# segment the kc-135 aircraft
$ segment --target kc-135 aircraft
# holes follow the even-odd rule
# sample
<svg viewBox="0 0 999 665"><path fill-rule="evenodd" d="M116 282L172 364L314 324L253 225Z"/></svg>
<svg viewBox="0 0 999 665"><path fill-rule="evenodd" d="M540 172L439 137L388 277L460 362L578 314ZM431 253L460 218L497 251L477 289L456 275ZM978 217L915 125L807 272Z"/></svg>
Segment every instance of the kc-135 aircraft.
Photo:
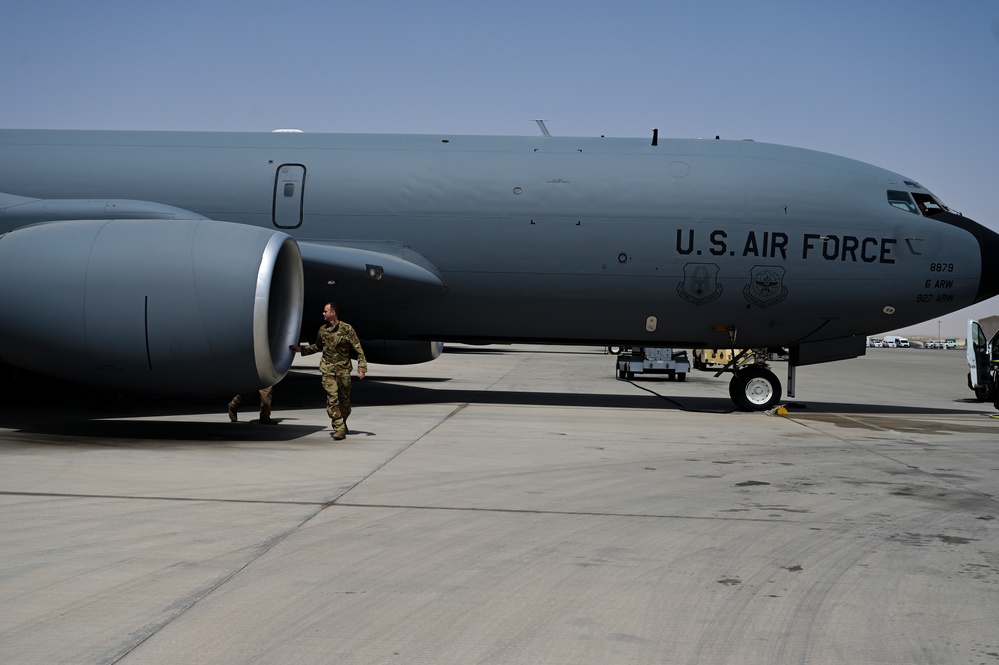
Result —
<svg viewBox="0 0 999 665"><path fill-rule="evenodd" d="M405 363L433 360L444 342L490 343L514 342L692 348L790 348L788 394L793 396L795 367L863 355L866 335L938 317L999 294L999 235L953 211L914 179L867 164L815 151L749 141L633 138L30 130L0 131L0 361L75 382L161 394L234 394L273 384L286 374L294 357L288 346L317 329L323 302L336 301L362 337L372 362ZM781 382L765 364L750 364L734 370L730 392L735 405L748 410L770 409L781 397Z"/></svg>

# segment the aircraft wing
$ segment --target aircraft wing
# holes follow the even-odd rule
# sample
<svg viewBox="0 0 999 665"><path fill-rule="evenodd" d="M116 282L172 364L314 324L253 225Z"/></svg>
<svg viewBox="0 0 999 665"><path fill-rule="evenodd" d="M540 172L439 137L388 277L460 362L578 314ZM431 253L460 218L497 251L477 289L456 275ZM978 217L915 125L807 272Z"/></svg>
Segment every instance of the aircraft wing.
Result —
<svg viewBox="0 0 999 665"><path fill-rule="evenodd" d="M431 262L404 243L389 240L367 241L296 240L278 230L209 219L187 210L148 201L93 199L44 200L3 194L0 210L15 229L0 236L0 307L6 316L0 333L0 361L77 382L169 394L248 392L281 380L294 357L287 345L298 341L303 309L308 291L313 303L344 294L372 309L399 307L441 295L448 290L441 274Z"/></svg>

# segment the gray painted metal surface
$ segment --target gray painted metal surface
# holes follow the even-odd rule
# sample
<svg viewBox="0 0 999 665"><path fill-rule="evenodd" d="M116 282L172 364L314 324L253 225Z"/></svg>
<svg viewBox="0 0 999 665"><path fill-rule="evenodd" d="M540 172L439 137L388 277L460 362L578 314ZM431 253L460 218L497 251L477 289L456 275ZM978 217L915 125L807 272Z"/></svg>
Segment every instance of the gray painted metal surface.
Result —
<svg viewBox="0 0 999 665"><path fill-rule="evenodd" d="M23 357L26 334L19 321L45 319L79 280L79 268L117 278L108 288L134 286L137 259L150 243L167 247L178 272L195 259L194 248L164 241L188 214L206 226L224 220L297 241L303 255L302 281L274 298L288 302L300 290L304 319L297 325L308 334L324 301L335 300L364 338L381 340L598 344L692 348L757 347L793 346L861 336L934 318L999 293L999 269L991 258L999 252L999 235L941 208L932 217L920 213L933 194L910 177L832 154L748 141L601 138L148 132L0 131L0 232L0 297L7 319L0 356ZM119 224L139 228L138 239L108 243L96 260L83 249L74 255L73 270L38 249L10 268L24 224L80 218L80 212L100 209ZM206 300L245 303L225 282L275 272L267 257L250 251L226 274L232 251L220 236L198 245L197 253L216 262L221 278ZM122 330L152 334L136 299L94 307L75 297L70 306ZM154 312L162 302L178 324L204 338L206 311L173 306L177 293L157 282L147 290ZM235 366L226 379L211 381L188 372L119 381L119 385L250 387ZM253 340L256 348L277 349L294 324L287 308L268 317L276 331L271 340ZM83 362L114 370L101 373L105 386L126 362L96 353ZM280 375L286 359L249 366L261 385ZM225 352L216 348L210 363L185 363L226 366ZM427 359L423 344L413 360Z"/></svg>

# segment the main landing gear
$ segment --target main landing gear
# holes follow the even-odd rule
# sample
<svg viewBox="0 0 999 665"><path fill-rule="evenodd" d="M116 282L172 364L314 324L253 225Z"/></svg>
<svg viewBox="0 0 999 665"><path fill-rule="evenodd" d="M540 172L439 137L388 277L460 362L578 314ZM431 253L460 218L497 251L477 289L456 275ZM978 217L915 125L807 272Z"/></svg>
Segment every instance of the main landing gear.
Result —
<svg viewBox="0 0 999 665"><path fill-rule="evenodd" d="M739 409L747 411L762 411L772 408L780 401L782 394L781 384L777 376L761 363L756 364L747 364L733 369L733 375L729 385L729 391L731 399Z"/></svg>

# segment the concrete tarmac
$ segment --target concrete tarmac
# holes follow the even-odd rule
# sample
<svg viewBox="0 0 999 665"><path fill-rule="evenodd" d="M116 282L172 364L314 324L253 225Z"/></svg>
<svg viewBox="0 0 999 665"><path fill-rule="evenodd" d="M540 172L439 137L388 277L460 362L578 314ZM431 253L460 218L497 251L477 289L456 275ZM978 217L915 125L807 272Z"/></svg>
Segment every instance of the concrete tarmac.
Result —
<svg viewBox="0 0 999 665"><path fill-rule="evenodd" d="M8 398L0 409L0 662L9 665L325 664L616 663L752 664L999 663L999 420L994 406L973 401L962 351L872 348L865 358L798 369L797 393L786 416L732 411L727 377L693 371L684 383L655 378L615 379L614 358L595 348L523 346L455 347L433 363L408 367L373 366L369 378L356 383L348 440L332 441L314 356L302 360L275 390L273 427L259 424L249 399L236 424L225 417L226 400L133 399L126 407L97 393L28 392Z"/></svg>

